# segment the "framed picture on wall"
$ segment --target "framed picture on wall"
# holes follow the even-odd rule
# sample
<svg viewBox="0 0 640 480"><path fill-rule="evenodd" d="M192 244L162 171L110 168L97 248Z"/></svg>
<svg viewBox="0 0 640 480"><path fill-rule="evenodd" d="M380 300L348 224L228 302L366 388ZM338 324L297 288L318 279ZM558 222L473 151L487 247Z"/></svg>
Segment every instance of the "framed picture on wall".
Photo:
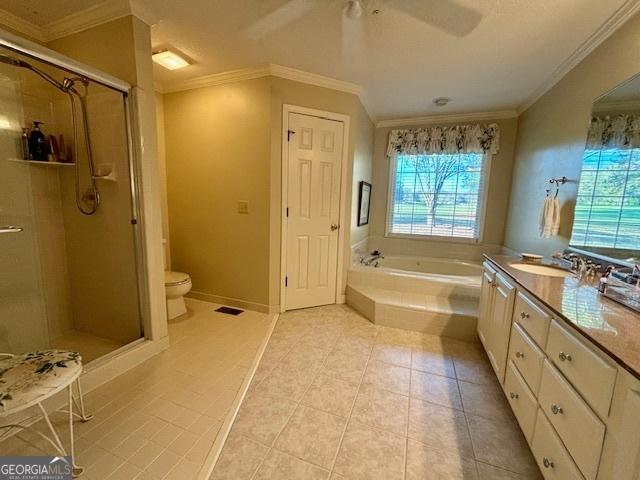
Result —
<svg viewBox="0 0 640 480"><path fill-rule="evenodd" d="M358 218L357 226L367 225L369 222L369 210L370 206L371 184L364 181L359 181Z"/></svg>

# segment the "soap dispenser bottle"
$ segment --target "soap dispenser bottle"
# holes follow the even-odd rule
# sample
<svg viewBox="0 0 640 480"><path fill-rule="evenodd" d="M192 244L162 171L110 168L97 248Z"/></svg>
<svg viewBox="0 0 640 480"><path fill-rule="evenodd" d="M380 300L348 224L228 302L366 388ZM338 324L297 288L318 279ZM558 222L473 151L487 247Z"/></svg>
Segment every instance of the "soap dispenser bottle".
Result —
<svg viewBox="0 0 640 480"><path fill-rule="evenodd" d="M32 129L30 133L29 140L29 150L30 154L34 160L45 161L47 160L47 144L46 137L40 129L40 125L42 122L38 121L34 121Z"/></svg>

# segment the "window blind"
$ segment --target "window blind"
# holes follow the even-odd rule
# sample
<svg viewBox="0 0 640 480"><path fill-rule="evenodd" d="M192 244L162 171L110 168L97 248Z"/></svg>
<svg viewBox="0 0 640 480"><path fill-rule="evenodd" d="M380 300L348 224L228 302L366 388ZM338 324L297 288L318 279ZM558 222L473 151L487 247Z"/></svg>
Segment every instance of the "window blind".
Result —
<svg viewBox="0 0 640 480"><path fill-rule="evenodd" d="M424 237L460 238L475 240L479 240L482 221L486 171L489 154L477 153L456 153L452 154L425 154L421 155L395 154L391 158L390 182L387 221L387 233L391 235L410 235Z"/></svg>
<svg viewBox="0 0 640 480"><path fill-rule="evenodd" d="M583 246L621 249L640 250L640 148L608 148L586 148L583 158L583 165L576 202L573 230L570 244L578 247Z"/></svg>

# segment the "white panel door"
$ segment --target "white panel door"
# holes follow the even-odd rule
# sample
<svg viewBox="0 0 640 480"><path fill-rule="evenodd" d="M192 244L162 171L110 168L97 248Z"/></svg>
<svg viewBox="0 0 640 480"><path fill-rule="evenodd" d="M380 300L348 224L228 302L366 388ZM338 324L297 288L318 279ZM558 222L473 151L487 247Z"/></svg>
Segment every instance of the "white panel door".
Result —
<svg viewBox="0 0 640 480"><path fill-rule="evenodd" d="M339 224L341 167L343 148L343 123L303 114L289 113L289 130L287 176L287 196L288 214L286 218L286 279L285 306L287 310L335 303Z"/></svg>

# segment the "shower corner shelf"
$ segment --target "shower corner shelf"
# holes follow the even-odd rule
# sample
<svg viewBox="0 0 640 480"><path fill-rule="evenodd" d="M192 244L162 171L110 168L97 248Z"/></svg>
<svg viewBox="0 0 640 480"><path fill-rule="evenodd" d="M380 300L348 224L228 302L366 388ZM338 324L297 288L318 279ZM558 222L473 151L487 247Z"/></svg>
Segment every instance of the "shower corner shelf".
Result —
<svg viewBox="0 0 640 480"><path fill-rule="evenodd" d="M75 166L75 163L59 162L40 161L34 160L27 160L16 158L9 158L8 161L16 163L19 163L35 165L58 166Z"/></svg>
<svg viewBox="0 0 640 480"><path fill-rule="evenodd" d="M117 180L115 173L111 173L111 174L104 176L98 176L94 175L93 178L93 179L98 180L103 180L107 181L116 182Z"/></svg>

